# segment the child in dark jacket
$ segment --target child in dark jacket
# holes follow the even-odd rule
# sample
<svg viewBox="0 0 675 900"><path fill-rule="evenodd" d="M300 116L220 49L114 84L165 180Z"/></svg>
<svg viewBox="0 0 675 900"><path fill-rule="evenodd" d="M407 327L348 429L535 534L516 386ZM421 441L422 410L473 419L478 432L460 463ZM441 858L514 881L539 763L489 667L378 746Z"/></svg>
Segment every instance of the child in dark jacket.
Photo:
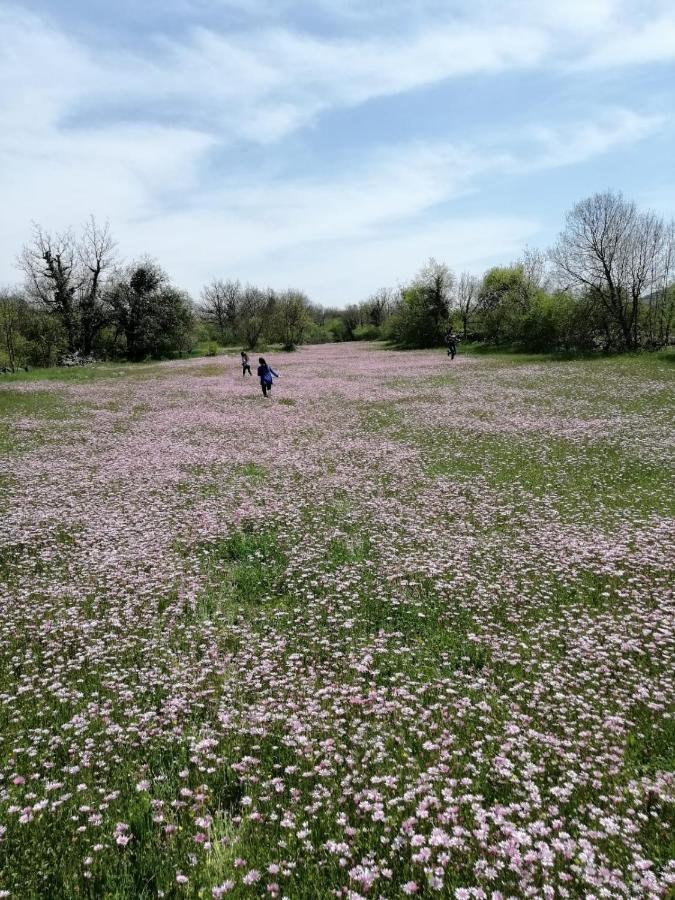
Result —
<svg viewBox="0 0 675 900"><path fill-rule="evenodd" d="M458 337L455 333L453 328L450 328L449 332L446 334L447 354L451 359L452 362L456 354Z"/></svg>
<svg viewBox="0 0 675 900"><path fill-rule="evenodd" d="M252 374L248 354L242 349L241 354L242 375L245 376L248 371L250 377Z"/></svg>
<svg viewBox="0 0 675 900"><path fill-rule="evenodd" d="M273 384L273 377L280 377L269 365L264 358L260 357L257 372L258 378L259 376L263 395L265 397L271 396L271 392Z"/></svg>

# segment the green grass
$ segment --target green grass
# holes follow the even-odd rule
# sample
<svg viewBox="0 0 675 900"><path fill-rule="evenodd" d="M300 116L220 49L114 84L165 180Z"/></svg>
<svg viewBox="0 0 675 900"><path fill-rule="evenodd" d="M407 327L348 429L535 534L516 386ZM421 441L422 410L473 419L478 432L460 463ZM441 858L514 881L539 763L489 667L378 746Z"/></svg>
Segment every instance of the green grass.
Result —
<svg viewBox="0 0 675 900"><path fill-rule="evenodd" d="M53 419L59 419L63 414L64 405L62 399L58 393L44 390L24 391L19 392L6 389L0 391L0 417L19 417Z"/></svg>
<svg viewBox="0 0 675 900"><path fill-rule="evenodd" d="M225 538L188 545L177 545L176 549L179 554L196 558L206 580L205 588L199 596L194 607L186 605L183 612L187 620L209 619L217 615L221 620L230 621L241 616L257 615L260 608L267 605L279 605L283 602L284 588L285 556L277 542L273 532L265 528L257 532L250 530L236 531Z"/></svg>
<svg viewBox="0 0 675 900"><path fill-rule="evenodd" d="M533 353L510 347L495 347L479 343L463 342L458 345L458 355L477 356L485 360L488 364L500 366L513 364L517 365L539 363L566 363L581 362L585 366L609 366L613 369L618 368L646 373L664 364L669 365L675 364L675 349L669 348L652 352L644 351L633 353L572 352L568 351ZM439 348L438 352L446 352Z"/></svg>
<svg viewBox="0 0 675 900"><path fill-rule="evenodd" d="M27 391L17 391L7 387L0 390L0 454L8 455L24 451L47 441L53 436L58 423L68 417L72 412L72 408L58 392L38 389ZM22 420L28 420L31 425L27 428L22 424Z"/></svg>

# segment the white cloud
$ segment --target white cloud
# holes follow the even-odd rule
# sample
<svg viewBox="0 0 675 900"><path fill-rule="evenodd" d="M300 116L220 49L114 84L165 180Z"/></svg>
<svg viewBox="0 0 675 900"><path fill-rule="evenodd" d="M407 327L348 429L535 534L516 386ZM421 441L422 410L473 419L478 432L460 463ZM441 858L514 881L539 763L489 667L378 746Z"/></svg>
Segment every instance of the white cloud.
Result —
<svg viewBox="0 0 675 900"><path fill-rule="evenodd" d="M628 23L609 29L603 41L594 46L577 62L575 67L582 70L605 69L617 69L649 63L675 63L675 8L671 7L670 12L642 24Z"/></svg>
<svg viewBox="0 0 675 900"><path fill-rule="evenodd" d="M343 305L363 299L378 288L409 280L430 255L449 262L458 272L466 270L481 273L490 265L515 258L528 242L533 242L541 232L541 225L535 219L516 216L470 216L466 217L448 217L429 224L420 223L400 234L373 234L368 240L354 239L314 245L309 253L302 247L291 248L280 257L267 260L263 257L253 265L241 266L240 277L264 283L299 286L324 305Z"/></svg>
<svg viewBox="0 0 675 900"><path fill-rule="evenodd" d="M474 190L477 183L502 174L522 174L591 159L629 140L640 140L658 123L625 111L616 111L613 129L602 123L577 123L573 129L579 140L565 143L560 132L542 129L518 137L511 152L492 152L489 148L412 144L374 153L364 163L348 172L318 181L300 178L282 183L271 181L223 184L219 190L199 198L195 206L126 227L130 253L141 244L163 259L171 260L174 275L195 288L225 272L232 276L279 286L289 283L308 288L317 299L332 303L354 300L380 283L408 277L428 255L436 255L461 268L476 270L500 260L510 259L542 231L542 225L526 215L453 215L451 201Z"/></svg>
<svg viewBox="0 0 675 900"><path fill-rule="evenodd" d="M150 38L147 57L111 53L110 49L86 48L58 32L56 25L0 6L0 85L19 85L18 93L5 97L3 111L14 125L29 126L34 110L54 123L62 109L81 114L104 113L126 105L152 117L155 110L168 104L180 120L199 118L221 132L221 136L266 142L277 140L315 118L322 110L359 104L373 98L400 93L459 75L529 67L541 62L549 48L545 32L523 25L504 23L486 29L462 22L428 23L409 33L395 37L321 38L284 27L227 33L201 27L189 29L180 39Z"/></svg>
<svg viewBox="0 0 675 900"><path fill-rule="evenodd" d="M3 7L0 0L0 193L4 200L0 231L0 281L16 279L11 260L28 236L31 218L56 229L83 221L90 212L109 220L126 256L148 251L158 256L180 282L195 291L212 276L230 274L258 281L306 286L326 301L352 300L381 283L409 276L430 253L470 269L516 253L540 226L525 216L452 216L447 205L503 172L514 175L583 162L656 132L666 120L623 108L606 110L596 120L540 125L486 139L471 146L443 140L409 143L386 150L370 147L348 167L315 178L298 174L281 182L246 163L243 149L237 178L212 169L210 155L243 142L273 143L315 120L324 111L422 87L455 76L566 64L573 47L584 65L604 65L601 53L625 40L633 6L606 0L543 4L530 0L506 1L496 14L492 2L456 3L451 18L437 0L420 3L409 33L364 28L362 34L327 39L281 27L228 34L205 28L189 30L180 40L148 37L146 56L88 47L36 17ZM637 32L639 49L622 57L635 62L667 57L670 38L666 26L659 42L646 25ZM369 17L402 14L407 4L393 1L368 8ZM345 16L355 10L342 0Z"/></svg>
<svg viewBox="0 0 675 900"><path fill-rule="evenodd" d="M484 1L454 4L451 14L435 0L420 5L410 27L395 31L364 28L358 35L322 37L285 26L253 28L232 32L203 27L186 28L178 39L148 34L143 55L119 52L110 47L87 47L59 32L58 26L3 6L0 0L0 86L14 86L0 94L0 107L6 127L33 132L48 123L57 126L63 116L98 117L140 114L149 121L171 114L174 121L216 133L220 141L252 140L264 144L275 142L315 120L322 112L416 89L460 76L571 65L575 68L604 67L675 58L675 11L635 22L635 3L618 4L617 0L568 0L542 4L535 0L508 0L497 11ZM392 6L404 22L410 19L410 5L399 1ZM338 11L352 8L347 0L325 4ZM367 6L372 18L382 6ZM661 7L651 0L655 16Z"/></svg>
<svg viewBox="0 0 675 900"><path fill-rule="evenodd" d="M618 147L635 143L655 134L669 122L663 115L643 115L627 109L616 108L605 110L593 121L580 121L568 123L563 127L534 126L526 130L523 136L534 143L536 149L532 157L524 162L525 170L548 169L584 162L605 154Z"/></svg>
<svg viewBox="0 0 675 900"><path fill-rule="evenodd" d="M227 135L265 143L275 141L315 119L324 110L358 105L374 98L397 94L457 76L526 68L539 64L549 49L546 34L526 26L504 25L487 30L452 22L440 28L428 26L403 37L343 39L326 39L284 28L268 29L251 33L223 34L202 28L192 30L186 40L161 42L159 60L137 73L130 67L116 79L117 91L148 108L159 99L203 118Z"/></svg>

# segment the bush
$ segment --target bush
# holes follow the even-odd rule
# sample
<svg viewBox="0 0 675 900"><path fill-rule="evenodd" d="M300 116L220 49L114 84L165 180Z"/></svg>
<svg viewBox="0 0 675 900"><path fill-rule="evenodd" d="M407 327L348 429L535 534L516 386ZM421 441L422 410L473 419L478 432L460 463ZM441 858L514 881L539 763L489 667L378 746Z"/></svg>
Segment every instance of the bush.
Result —
<svg viewBox="0 0 675 900"><path fill-rule="evenodd" d="M525 350L535 352L558 349L564 344L566 309L559 305L558 300L541 291L531 298L530 307L513 323L515 343Z"/></svg>
<svg viewBox="0 0 675 900"><path fill-rule="evenodd" d="M206 355L210 357L215 357L218 353L218 346L215 341L211 341L207 344L206 351Z"/></svg>
<svg viewBox="0 0 675 900"><path fill-rule="evenodd" d="M380 329L376 326L372 324L364 324L356 327L353 332L354 340L361 341L374 341L380 339Z"/></svg>

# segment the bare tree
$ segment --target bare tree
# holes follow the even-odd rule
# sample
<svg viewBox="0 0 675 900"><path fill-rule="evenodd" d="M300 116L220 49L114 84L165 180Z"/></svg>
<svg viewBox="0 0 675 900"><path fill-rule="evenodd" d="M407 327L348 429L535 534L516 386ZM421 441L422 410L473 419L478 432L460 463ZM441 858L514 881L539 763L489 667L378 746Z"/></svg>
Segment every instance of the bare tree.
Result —
<svg viewBox="0 0 675 900"><path fill-rule="evenodd" d="M71 230L55 235L51 235L36 224L33 229L33 241L23 248L18 263L26 278L27 291L32 298L60 318L64 328L69 352L74 353L78 348L78 326L75 296L78 286L76 241Z"/></svg>
<svg viewBox="0 0 675 900"><path fill-rule="evenodd" d="M526 247L523 252L521 259L517 261L516 265L522 266L525 277L529 285L535 289L548 289L550 278L550 265L546 253L536 248Z"/></svg>
<svg viewBox="0 0 675 900"><path fill-rule="evenodd" d="M466 341L469 319L475 310L478 302L480 285L480 279L477 277L467 272L463 272L460 277L456 290L456 297L458 309L462 320L463 336Z"/></svg>
<svg viewBox="0 0 675 900"><path fill-rule="evenodd" d="M371 324L379 328L384 322L394 305L394 291L389 288L381 288L369 297L365 304L369 320Z"/></svg>
<svg viewBox="0 0 675 900"><path fill-rule="evenodd" d="M95 339L104 322L102 297L102 276L112 265L115 245L107 224L100 228L92 216L84 227L79 241L71 230L53 235L34 224L32 241L24 247L18 261L19 267L25 275L27 292L34 301L59 317L66 334L69 353L81 351L88 355L92 350Z"/></svg>
<svg viewBox="0 0 675 900"><path fill-rule="evenodd" d="M81 348L84 355L90 355L94 348L95 339L106 321L104 305L102 301L103 279L114 263L115 244L107 222L102 226L98 226L92 215L83 229L82 235L77 247L80 277L77 295L81 333Z"/></svg>
<svg viewBox="0 0 675 900"><path fill-rule="evenodd" d="M642 300L662 280L664 263L667 256L668 230L661 219L651 213L640 213L633 202L625 200L621 193L606 192L597 194L578 203L567 216L566 227L550 254L559 271L575 287L602 306L610 326L617 335L621 346L629 350L637 348L640 342L640 313Z"/></svg>
<svg viewBox="0 0 675 900"><path fill-rule="evenodd" d="M238 318L242 295L242 289L239 281L225 280L214 280L202 290L200 307L203 320L215 327L218 333L221 343L225 343L236 335Z"/></svg>

